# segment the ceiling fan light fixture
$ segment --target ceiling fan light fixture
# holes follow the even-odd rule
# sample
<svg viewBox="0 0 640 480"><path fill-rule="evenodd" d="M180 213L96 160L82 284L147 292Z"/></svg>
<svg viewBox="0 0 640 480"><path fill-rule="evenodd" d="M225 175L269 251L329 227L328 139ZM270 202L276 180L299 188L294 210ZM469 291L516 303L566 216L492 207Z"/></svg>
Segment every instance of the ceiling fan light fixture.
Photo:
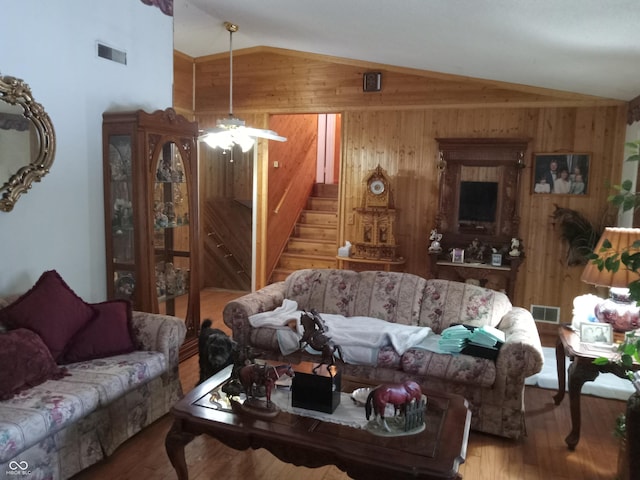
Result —
<svg viewBox="0 0 640 480"><path fill-rule="evenodd" d="M287 140L286 137L282 137L272 130L258 129L245 126L245 121L233 116L233 58L232 37L233 33L238 31L238 26L229 22L224 22L224 26L230 34L230 79L229 102L229 116L225 118L217 120L215 128L206 130L200 135L199 140L203 141L213 148L221 148L225 150L231 150L234 145L239 145L244 153L248 152L254 146L256 138L263 138L283 142Z"/></svg>

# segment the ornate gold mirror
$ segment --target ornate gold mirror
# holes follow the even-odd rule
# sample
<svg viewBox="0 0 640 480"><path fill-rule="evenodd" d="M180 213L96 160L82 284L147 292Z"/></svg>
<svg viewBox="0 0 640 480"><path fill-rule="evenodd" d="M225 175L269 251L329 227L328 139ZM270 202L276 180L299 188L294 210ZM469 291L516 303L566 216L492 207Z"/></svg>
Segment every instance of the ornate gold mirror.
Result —
<svg viewBox="0 0 640 480"><path fill-rule="evenodd" d="M20 196L29 189L34 181L40 181L42 177L48 173L53 162L55 151L55 133L50 119L40 104L34 101L30 88L23 80L9 76L0 76L0 211L11 211Z"/></svg>

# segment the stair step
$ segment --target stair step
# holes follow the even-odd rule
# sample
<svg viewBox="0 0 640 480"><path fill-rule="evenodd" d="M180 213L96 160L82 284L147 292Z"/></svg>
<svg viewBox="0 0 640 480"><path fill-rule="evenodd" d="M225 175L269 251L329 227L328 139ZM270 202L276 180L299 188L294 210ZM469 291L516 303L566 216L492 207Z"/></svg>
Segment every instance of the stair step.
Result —
<svg viewBox="0 0 640 480"><path fill-rule="evenodd" d="M307 210L320 211L326 211L335 213L338 208L338 200L336 199L324 197L309 197L307 203Z"/></svg>
<svg viewBox="0 0 640 480"><path fill-rule="evenodd" d="M337 238L337 227L329 225L318 226L298 223L295 227L294 234L295 238L306 239L331 240L335 242Z"/></svg>
<svg viewBox="0 0 640 480"><path fill-rule="evenodd" d="M339 184L315 184L312 195L307 200L306 209L302 211L293 232L287 244L286 250L282 253L277 266L271 274L270 282L274 283L286 279L288 275L297 270L311 268L337 268L337 217Z"/></svg>
<svg viewBox="0 0 640 480"><path fill-rule="evenodd" d="M301 214L300 213L299 223L305 224L320 225L326 225L337 226L337 215L334 210L334 212L321 212L317 211L303 210Z"/></svg>
<svg viewBox="0 0 640 480"><path fill-rule="evenodd" d="M322 268L337 268L337 262L335 256L318 256L284 252L281 256L278 268L289 270L297 270L309 268L313 269Z"/></svg>
<svg viewBox="0 0 640 480"><path fill-rule="evenodd" d="M320 184L316 183L313 188L313 196L322 197L327 197L338 198L339 188L339 184Z"/></svg>
<svg viewBox="0 0 640 480"><path fill-rule="evenodd" d="M332 240L304 239L303 238L291 237L287 245L286 252L289 253L300 253L310 255L320 255L329 256L337 254L337 248L335 238Z"/></svg>

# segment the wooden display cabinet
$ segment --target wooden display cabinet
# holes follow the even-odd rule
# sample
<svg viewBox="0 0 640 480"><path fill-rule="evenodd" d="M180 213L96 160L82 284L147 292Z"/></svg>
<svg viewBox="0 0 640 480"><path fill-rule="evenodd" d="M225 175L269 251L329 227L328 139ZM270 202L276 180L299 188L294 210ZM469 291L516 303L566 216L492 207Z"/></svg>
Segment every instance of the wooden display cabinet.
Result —
<svg viewBox="0 0 640 480"><path fill-rule="evenodd" d="M149 114L143 111L103 113L103 152L107 281L108 299L130 299L135 310L173 315L184 319L187 327L186 339L180 351L181 359L197 353L197 338L200 322L198 241L197 160L197 123L188 121L170 108Z"/></svg>

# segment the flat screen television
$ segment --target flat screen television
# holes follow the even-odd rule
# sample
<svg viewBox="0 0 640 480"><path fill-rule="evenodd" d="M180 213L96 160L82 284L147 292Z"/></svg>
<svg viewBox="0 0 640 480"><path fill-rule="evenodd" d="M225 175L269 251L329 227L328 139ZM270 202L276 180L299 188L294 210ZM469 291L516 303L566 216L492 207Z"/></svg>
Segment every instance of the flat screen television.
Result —
<svg viewBox="0 0 640 480"><path fill-rule="evenodd" d="M458 221L463 223L486 222L494 222L496 218L497 199L498 191L498 182L465 181L460 182L459 208Z"/></svg>

